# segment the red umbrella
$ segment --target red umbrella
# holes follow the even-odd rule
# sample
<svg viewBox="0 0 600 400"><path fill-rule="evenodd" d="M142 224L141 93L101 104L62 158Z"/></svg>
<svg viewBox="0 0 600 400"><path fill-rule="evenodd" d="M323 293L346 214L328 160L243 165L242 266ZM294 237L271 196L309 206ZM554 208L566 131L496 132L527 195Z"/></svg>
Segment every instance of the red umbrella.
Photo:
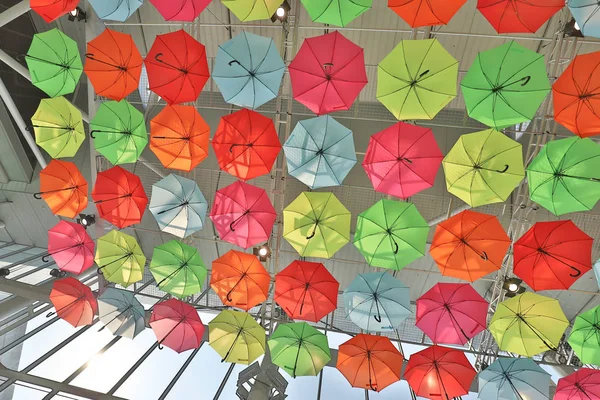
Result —
<svg viewBox="0 0 600 400"><path fill-rule="evenodd" d="M209 5L212 0L149 0L152 5L156 8L166 21L183 21L190 22L197 18L202 11Z"/></svg>
<svg viewBox="0 0 600 400"><path fill-rule="evenodd" d="M91 267L94 263L94 243L82 225L62 220L48 231L48 254L42 257L42 262L47 262L47 255L52 256L59 269L63 271L75 274L79 274Z"/></svg>
<svg viewBox="0 0 600 400"><path fill-rule="evenodd" d="M558 290L567 289L578 279L593 267L591 260L593 239L581 230L570 220L549 222L538 222L518 240L514 244L514 273L526 283L535 291L544 290Z"/></svg>
<svg viewBox="0 0 600 400"><path fill-rule="evenodd" d="M92 192L92 197L96 204L100 217L111 223L119 228L123 228L140 222L148 202L147 197L139 177L132 173L118 166L115 166L105 171L98 173L96 182Z"/></svg>
<svg viewBox="0 0 600 400"><path fill-rule="evenodd" d="M94 316L97 314L98 308L97 302L90 288L73 277L67 277L67 278L56 280L53 285L49 298L56 310L48 314L48 317L56 313L59 318L63 319L75 327L89 325L93 322Z"/></svg>
<svg viewBox="0 0 600 400"><path fill-rule="evenodd" d="M600 400L600 371L598 370L587 368L581 368L575 372L558 380L557 386L553 400Z"/></svg>
<svg viewBox="0 0 600 400"><path fill-rule="evenodd" d="M290 317L295 320L303 320L317 322L337 308L339 283L321 263L301 261L295 261L275 275L275 300Z"/></svg>
<svg viewBox="0 0 600 400"><path fill-rule="evenodd" d="M419 127L402 122L399 122L371 136L365 157L362 164L376 191L405 199L423 190L433 186L436 175L443 159L443 155L430 129Z"/></svg>
<svg viewBox="0 0 600 400"><path fill-rule="evenodd" d="M477 8L481 13L490 23L498 33L534 33L556 13L562 9L565 5L565 0L478 0Z"/></svg>
<svg viewBox="0 0 600 400"><path fill-rule="evenodd" d="M210 77L206 55L205 46L196 40L182 29L178 31L157 36L144 62L147 70L150 89L165 100L169 105L196 101L209 77Z"/></svg>
<svg viewBox="0 0 600 400"><path fill-rule="evenodd" d="M199 347L205 331L205 327L202 322L195 308L177 299L170 299L159 303L154 306L149 323L159 342L159 347L161 350L163 344L168 347L179 353L195 348Z"/></svg>
<svg viewBox="0 0 600 400"><path fill-rule="evenodd" d="M475 376L476 372L462 351L434 345L412 355L409 360L404 373L404 377L407 381L417 396L421 396L434 400L449 400L469 393L470 386Z"/></svg>
<svg viewBox="0 0 600 400"><path fill-rule="evenodd" d="M221 169L242 180L248 180L269 173L281 148L277 133L272 120L254 111L242 109L231 114L222 117L212 142L215 153Z"/></svg>
<svg viewBox="0 0 600 400"><path fill-rule="evenodd" d="M210 213L210 217L221 239L246 249L260 243L268 242L277 214L265 190L240 181L236 182L216 192L213 206Z"/></svg>
<svg viewBox="0 0 600 400"><path fill-rule="evenodd" d="M398 14L401 18L414 28L426 26L443 25L447 24L457 11L465 4L467 0L388 0L388 7Z"/></svg>
<svg viewBox="0 0 600 400"><path fill-rule="evenodd" d="M434 343L457 344L462 345L482 331L486 329L486 323L489 304L468 284L444 283L439 283L417 299L416 304L417 309L416 318L416 324Z"/></svg>
<svg viewBox="0 0 600 400"><path fill-rule="evenodd" d="M75 9L81 0L30 0L30 8L43 18L48 23L53 21Z"/></svg>
<svg viewBox="0 0 600 400"><path fill-rule="evenodd" d="M348 110L368 81L366 74L363 49L336 31L324 35L305 39L300 49L289 66L290 76L294 98L318 115L325 114L335 111Z"/></svg>

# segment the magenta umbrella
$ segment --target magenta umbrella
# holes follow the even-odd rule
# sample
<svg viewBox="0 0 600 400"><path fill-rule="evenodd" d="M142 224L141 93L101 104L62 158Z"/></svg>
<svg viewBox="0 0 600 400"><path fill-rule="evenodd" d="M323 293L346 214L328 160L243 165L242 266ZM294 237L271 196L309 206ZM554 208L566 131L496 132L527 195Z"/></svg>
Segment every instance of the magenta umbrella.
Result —
<svg viewBox="0 0 600 400"><path fill-rule="evenodd" d="M569 375L558 380L554 400L600 400L600 371L588 368L582 368L577 371Z"/></svg>
<svg viewBox="0 0 600 400"><path fill-rule="evenodd" d="M192 21L199 16L200 13L210 4L211 0L149 0L152 5L156 8L166 21Z"/></svg>
<svg viewBox="0 0 600 400"><path fill-rule="evenodd" d="M78 224L62 220L48 231L48 254L42 257L42 261L47 262L47 257L52 256L59 269L63 271L75 274L79 274L92 266L94 262L94 243L84 228L84 227Z"/></svg>

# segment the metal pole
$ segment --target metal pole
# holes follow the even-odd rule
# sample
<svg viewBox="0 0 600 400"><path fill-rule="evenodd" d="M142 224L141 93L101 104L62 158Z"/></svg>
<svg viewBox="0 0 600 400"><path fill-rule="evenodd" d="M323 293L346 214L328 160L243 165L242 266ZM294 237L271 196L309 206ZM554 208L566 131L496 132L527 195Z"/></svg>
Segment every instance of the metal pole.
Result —
<svg viewBox="0 0 600 400"><path fill-rule="evenodd" d="M22 15L26 13L30 10L30 0L22 0L22 1L11 7L5 11L0 14L0 27L4 26Z"/></svg>

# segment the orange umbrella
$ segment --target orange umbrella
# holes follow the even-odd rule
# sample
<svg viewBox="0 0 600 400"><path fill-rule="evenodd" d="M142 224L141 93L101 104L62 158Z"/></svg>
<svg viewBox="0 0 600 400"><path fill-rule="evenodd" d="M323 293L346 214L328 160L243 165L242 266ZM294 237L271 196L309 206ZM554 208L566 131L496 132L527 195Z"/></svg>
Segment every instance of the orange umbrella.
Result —
<svg viewBox="0 0 600 400"><path fill-rule="evenodd" d="M256 305L267 299L270 281L270 275L256 256L238 251L230 250L224 255L213 261L211 279L210 283L212 288L217 294L225 305L237 307L247 311Z"/></svg>
<svg viewBox="0 0 600 400"><path fill-rule="evenodd" d="M188 106L175 105L167 106L150 121L150 148L165 167L189 172L207 157L209 144L210 128L194 106Z"/></svg>
<svg viewBox="0 0 600 400"><path fill-rule="evenodd" d="M70 218L74 218L83 210L87 207L88 201L88 187L87 182L75 165L70 162L57 160L53 159L45 168L40 171L40 192L34 194L35 198L45 200L54 215L58 215Z"/></svg>
<svg viewBox="0 0 600 400"><path fill-rule="evenodd" d="M68 277L63 279L57 280L53 283L53 287L49 297L56 311L48 314L47 317L56 313L59 318L63 319L75 327L89 325L93 322L94 316L97 314L98 308L97 302L90 288L73 277Z"/></svg>

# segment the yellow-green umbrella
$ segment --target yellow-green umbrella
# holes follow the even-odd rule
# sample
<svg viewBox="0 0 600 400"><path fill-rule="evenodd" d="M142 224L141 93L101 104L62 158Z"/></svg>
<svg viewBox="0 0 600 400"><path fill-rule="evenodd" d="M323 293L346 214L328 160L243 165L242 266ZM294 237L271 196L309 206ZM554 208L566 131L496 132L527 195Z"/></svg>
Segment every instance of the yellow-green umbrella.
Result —
<svg viewBox="0 0 600 400"><path fill-rule="evenodd" d="M85 138L85 135L81 112L62 96L53 98L42 99L35 113L31 119L36 139L36 143L46 151L52 158L74 157Z"/></svg>
<svg viewBox="0 0 600 400"><path fill-rule="evenodd" d="M265 348L266 336L264 328L258 324L250 314L244 312L229 310L224 310L208 324L209 330L209 345L222 357L222 361L243 364L249 364L265 353Z"/></svg>
<svg viewBox="0 0 600 400"><path fill-rule="evenodd" d="M126 287L135 282L142 280L146 258L143 253L135 238L116 230L113 230L98 239L96 250L95 261L98 266L98 271L103 274L105 279L116 284Z"/></svg>
<svg viewBox="0 0 600 400"><path fill-rule="evenodd" d="M222 2L241 22L269 19L273 16L283 1L284 0L222 0Z"/></svg>

